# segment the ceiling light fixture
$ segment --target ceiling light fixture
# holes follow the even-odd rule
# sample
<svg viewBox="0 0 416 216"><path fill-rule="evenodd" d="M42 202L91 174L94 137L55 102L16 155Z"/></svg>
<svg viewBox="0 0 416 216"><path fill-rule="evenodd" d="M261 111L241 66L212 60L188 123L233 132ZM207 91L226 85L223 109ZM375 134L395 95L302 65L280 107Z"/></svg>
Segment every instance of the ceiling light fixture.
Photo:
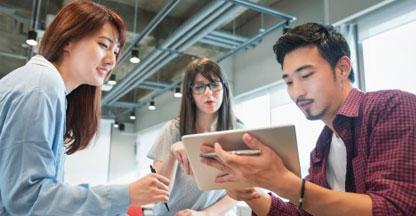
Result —
<svg viewBox="0 0 416 216"><path fill-rule="evenodd" d="M151 111L156 110L156 107L154 99L152 99L149 104L148 109L149 110Z"/></svg>
<svg viewBox="0 0 416 216"><path fill-rule="evenodd" d="M119 125L119 129L120 131L124 131L125 129L125 124L121 123Z"/></svg>
<svg viewBox="0 0 416 216"><path fill-rule="evenodd" d="M129 118L132 120L135 120L136 118L135 112L133 110L130 114Z"/></svg>
<svg viewBox="0 0 416 216"><path fill-rule="evenodd" d="M115 121L113 124L114 129L115 128L119 128L119 124L120 125L118 121Z"/></svg>
<svg viewBox="0 0 416 216"><path fill-rule="evenodd" d="M176 98L181 98L182 96L181 90L180 87L176 87L175 89L174 96Z"/></svg>
<svg viewBox="0 0 416 216"><path fill-rule="evenodd" d="M135 64L139 63L140 61L139 55L139 51L137 47L135 46L132 51L131 54L130 62L134 63Z"/></svg>
<svg viewBox="0 0 416 216"><path fill-rule="evenodd" d="M135 42L134 47L131 52L131 56L130 61L131 63L138 64L140 61L139 54L139 50L136 43ZM135 1L134 19L133 31L136 35L136 29L138 6L138 0Z"/></svg>
<svg viewBox="0 0 416 216"><path fill-rule="evenodd" d="M33 30L30 30L28 33L28 37L26 41L27 44L34 47L35 46L38 44L37 39L37 32Z"/></svg>
<svg viewBox="0 0 416 216"><path fill-rule="evenodd" d="M117 84L116 77L116 75L115 74L111 74L109 79L107 83L114 86L115 85Z"/></svg>

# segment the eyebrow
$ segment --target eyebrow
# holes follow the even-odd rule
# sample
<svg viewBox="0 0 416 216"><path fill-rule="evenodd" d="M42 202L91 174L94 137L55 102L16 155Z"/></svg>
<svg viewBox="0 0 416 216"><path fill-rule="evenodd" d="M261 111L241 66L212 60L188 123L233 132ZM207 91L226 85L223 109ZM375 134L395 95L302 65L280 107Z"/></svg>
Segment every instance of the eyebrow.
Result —
<svg viewBox="0 0 416 216"><path fill-rule="evenodd" d="M311 68L314 66L310 65L304 65L298 68L293 72L297 73L300 72L305 69ZM283 74L282 77L282 79L284 79L288 77L288 76L287 74Z"/></svg>
<svg viewBox="0 0 416 216"><path fill-rule="evenodd" d="M99 38L104 39L109 41L109 42L114 44L114 42L110 37L104 36L99 36ZM120 43L117 43L117 47L120 48Z"/></svg>
<svg viewBox="0 0 416 216"><path fill-rule="evenodd" d="M100 36L98 37L109 41L112 43L114 43L114 41L110 38L106 36Z"/></svg>

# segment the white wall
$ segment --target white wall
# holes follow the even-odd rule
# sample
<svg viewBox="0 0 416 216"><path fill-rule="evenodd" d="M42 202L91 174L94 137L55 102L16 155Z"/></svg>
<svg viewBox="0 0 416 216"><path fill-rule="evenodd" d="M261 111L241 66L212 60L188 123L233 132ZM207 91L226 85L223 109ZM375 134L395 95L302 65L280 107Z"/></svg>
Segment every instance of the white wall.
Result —
<svg viewBox="0 0 416 216"><path fill-rule="evenodd" d="M159 124L141 131L139 131L136 140L136 150L137 148L136 155L136 159L138 167L137 168L139 177L142 177L150 172L150 167L149 167L153 162L154 161L146 157L149 151L153 145L157 136L159 136L161 129L165 123L165 122Z"/></svg>
<svg viewBox="0 0 416 216"><path fill-rule="evenodd" d="M111 144L109 162L109 175L108 179L109 183L114 184L128 183L134 181L137 177L137 163L135 157L135 145L136 133L134 133L134 124L125 124L125 130L121 131L116 128L112 128L111 135Z"/></svg>
<svg viewBox="0 0 416 216"><path fill-rule="evenodd" d="M76 185L76 184L87 183L91 185L100 185L107 184L108 177L109 161L110 146L111 132L111 126L112 120L106 120L102 119L101 123L96 137L88 148L75 153L66 157L65 166L65 182Z"/></svg>

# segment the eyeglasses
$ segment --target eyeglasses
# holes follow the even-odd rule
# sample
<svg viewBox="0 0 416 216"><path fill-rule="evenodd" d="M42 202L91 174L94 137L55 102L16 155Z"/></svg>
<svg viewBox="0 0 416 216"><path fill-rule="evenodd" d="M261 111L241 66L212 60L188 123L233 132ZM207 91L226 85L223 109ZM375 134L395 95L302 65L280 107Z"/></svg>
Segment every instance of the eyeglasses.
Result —
<svg viewBox="0 0 416 216"><path fill-rule="evenodd" d="M202 83L197 83L192 85L192 87L191 87L194 94L204 94L206 89L206 87L210 87L208 88L213 92L217 92L223 89L223 85L222 82L211 82L206 84Z"/></svg>

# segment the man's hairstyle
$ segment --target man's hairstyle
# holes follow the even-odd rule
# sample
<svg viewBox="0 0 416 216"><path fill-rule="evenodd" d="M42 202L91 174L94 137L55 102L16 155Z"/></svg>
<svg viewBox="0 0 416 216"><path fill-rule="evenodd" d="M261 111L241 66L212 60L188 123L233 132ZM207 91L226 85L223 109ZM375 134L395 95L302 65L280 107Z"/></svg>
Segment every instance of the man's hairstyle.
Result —
<svg viewBox="0 0 416 216"><path fill-rule="evenodd" d="M286 55L296 49L305 47L309 46L313 46L317 47L321 56L331 65L332 69L335 69L335 67L340 58L344 56L350 57L350 50L348 44L343 36L338 32L332 26L328 25L323 25L315 23L307 23L289 30L283 35L279 38L273 47L273 50L276 56L277 61L283 66L284 59ZM350 81L353 82L354 80L354 74L352 68L349 77Z"/></svg>

